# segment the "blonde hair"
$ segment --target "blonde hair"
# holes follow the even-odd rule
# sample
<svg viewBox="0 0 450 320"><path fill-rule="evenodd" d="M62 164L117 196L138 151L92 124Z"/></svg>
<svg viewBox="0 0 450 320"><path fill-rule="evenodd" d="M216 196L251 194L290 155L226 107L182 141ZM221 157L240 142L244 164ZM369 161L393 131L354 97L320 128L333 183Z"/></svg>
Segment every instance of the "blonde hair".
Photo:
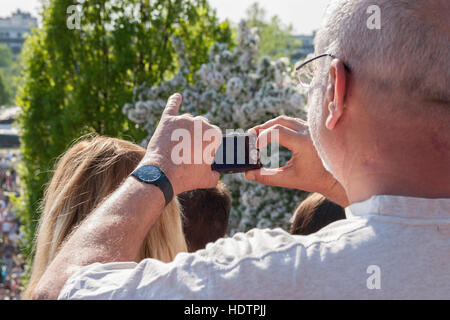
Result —
<svg viewBox="0 0 450 320"><path fill-rule="evenodd" d="M50 183L46 189L41 207L42 212L39 222L35 245L35 254L30 281L22 298L30 298L33 290L47 267L55 257L62 244L69 234L76 229L85 218L91 212L122 183L137 166L145 154L145 149L130 142L113 138L94 136L87 136L74 145L60 158L55 167L55 171ZM187 252L187 247L182 228L181 211L176 197L165 209L149 231L138 254L137 261L147 258L153 258L166 262L171 262L178 252Z"/></svg>

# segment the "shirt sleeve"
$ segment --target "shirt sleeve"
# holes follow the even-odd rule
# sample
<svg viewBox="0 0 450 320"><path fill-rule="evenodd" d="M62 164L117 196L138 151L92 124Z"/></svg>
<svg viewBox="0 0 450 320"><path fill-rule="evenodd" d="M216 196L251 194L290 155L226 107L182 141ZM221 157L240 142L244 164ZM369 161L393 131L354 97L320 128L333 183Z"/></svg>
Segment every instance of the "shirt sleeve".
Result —
<svg viewBox="0 0 450 320"><path fill-rule="evenodd" d="M166 263L153 259L142 260L139 264L133 262L95 263L85 267L70 277L61 291L58 299L63 300L69 299L106 300L143 300L154 299L158 300L175 299L207 299L206 287L208 279L202 276L207 273L208 265L207 261L199 261L198 257L181 252L171 263ZM193 262L195 266L196 273L191 271Z"/></svg>
<svg viewBox="0 0 450 320"><path fill-rule="evenodd" d="M69 278L60 293L59 299L118 299L133 300L156 299L160 300L177 299L232 299L249 297L266 298L271 296L267 289L281 285L285 288L294 284L291 280L292 276L285 272L294 272L293 263L297 260L296 256L302 252L293 241L293 237L281 230L254 230L246 234L238 233L231 238L221 239L194 253L179 253L172 262L166 263L153 259L145 259L138 263L117 262L104 264L96 263L83 268ZM284 277L274 277L275 273ZM273 276L267 277L268 273Z"/></svg>

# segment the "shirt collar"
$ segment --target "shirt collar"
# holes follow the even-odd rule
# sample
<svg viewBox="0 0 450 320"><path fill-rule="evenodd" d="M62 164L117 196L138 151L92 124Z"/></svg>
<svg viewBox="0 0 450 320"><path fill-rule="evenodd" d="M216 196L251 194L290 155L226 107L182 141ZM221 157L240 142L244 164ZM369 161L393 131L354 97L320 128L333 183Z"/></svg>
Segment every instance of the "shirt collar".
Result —
<svg viewBox="0 0 450 320"><path fill-rule="evenodd" d="M351 204L350 206L346 208L346 216L349 218L353 216L381 215L417 219L450 219L450 198L430 199L432 198L420 198L400 196L382 195L376 195L367 200Z"/></svg>

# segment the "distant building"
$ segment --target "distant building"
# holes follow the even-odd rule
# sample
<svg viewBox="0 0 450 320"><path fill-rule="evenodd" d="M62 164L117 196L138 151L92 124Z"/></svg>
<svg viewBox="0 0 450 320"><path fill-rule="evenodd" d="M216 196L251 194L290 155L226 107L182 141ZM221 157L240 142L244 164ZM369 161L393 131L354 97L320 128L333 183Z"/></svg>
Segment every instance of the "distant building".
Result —
<svg viewBox="0 0 450 320"><path fill-rule="evenodd" d="M291 56L291 60L294 61L300 60L305 58L308 54L314 53L314 43L315 33L311 35L300 35L292 36L297 40L301 40L302 42L302 46L296 53Z"/></svg>
<svg viewBox="0 0 450 320"><path fill-rule="evenodd" d="M20 146L19 135L18 129L14 126L13 127L13 123L17 118L22 110L18 107L11 107L7 108L0 108L0 149L5 148L17 148Z"/></svg>
<svg viewBox="0 0 450 320"><path fill-rule="evenodd" d="M9 46L16 57L19 54L22 48L25 38L25 33L30 33L32 27L37 27L37 18L32 17L30 13L25 13L18 9L17 11L13 13L10 17L0 18L0 42Z"/></svg>

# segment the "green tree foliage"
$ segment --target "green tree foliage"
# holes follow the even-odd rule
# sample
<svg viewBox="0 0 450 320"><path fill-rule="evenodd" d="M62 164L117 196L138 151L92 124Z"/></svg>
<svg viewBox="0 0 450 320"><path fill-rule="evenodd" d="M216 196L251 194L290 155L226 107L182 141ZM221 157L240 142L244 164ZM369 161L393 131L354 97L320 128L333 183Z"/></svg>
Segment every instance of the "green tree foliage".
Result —
<svg viewBox="0 0 450 320"><path fill-rule="evenodd" d="M5 105L9 103L10 99L10 93L7 87L4 79L3 74L0 69L0 107Z"/></svg>
<svg viewBox="0 0 450 320"><path fill-rule="evenodd" d="M15 92L14 81L16 66L13 60L13 54L9 47L4 44L0 44L0 106L8 105L12 103L12 98Z"/></svg>
<svg viewBox="0 0 450 320"><path fill-rule="evenodd" d="M190 55L191 68L195 70L206 61L209 48L215 40L231 43L231 31L226 23L219 24L214 12L205 0L130 0L124 1L92 0L86 1L55 0L45 2L42 28L33 30L32 36L27 39L22 53L23 69L16 104L21 107L22 113L19 119L23 158L21 173L24 189L19 208L26 236L22 246L26 255L31 258L32 242L39 214L38 206L42 198L44 186L49 180L55 160L66 150L73 140L84 134L95 132L99 134L140 141L145 137L145 133L129 120L122 112L123 105L132 99L134 86L144 82L154 86L177 71L177 62L171 38L175 34L184 40ZM67 9L76 3L80 17L80 28L68 28L68 17L71 23L77 22Z"/></svg>
<svg viewBox="0 0 450 320"><path fill-rule="evenodd" d="M287 26L283 24L278 16L272 16L268 21L266 11L259 4L255 2L247 10L247 19L249 27L256 27L258 30L258 34L260 38L259 45L259 57L268 56L274 59L282 57L289 57L302 46L301 41L292 37L293 29L291 25Z"/></svg>
<svg viewBox="0 0 450 320"><path fill-rule="evenodd" d="M13 62L13 54L9 47L8 46L4 44L0 44L0 68L6 68L11 66Z"/></svg>

